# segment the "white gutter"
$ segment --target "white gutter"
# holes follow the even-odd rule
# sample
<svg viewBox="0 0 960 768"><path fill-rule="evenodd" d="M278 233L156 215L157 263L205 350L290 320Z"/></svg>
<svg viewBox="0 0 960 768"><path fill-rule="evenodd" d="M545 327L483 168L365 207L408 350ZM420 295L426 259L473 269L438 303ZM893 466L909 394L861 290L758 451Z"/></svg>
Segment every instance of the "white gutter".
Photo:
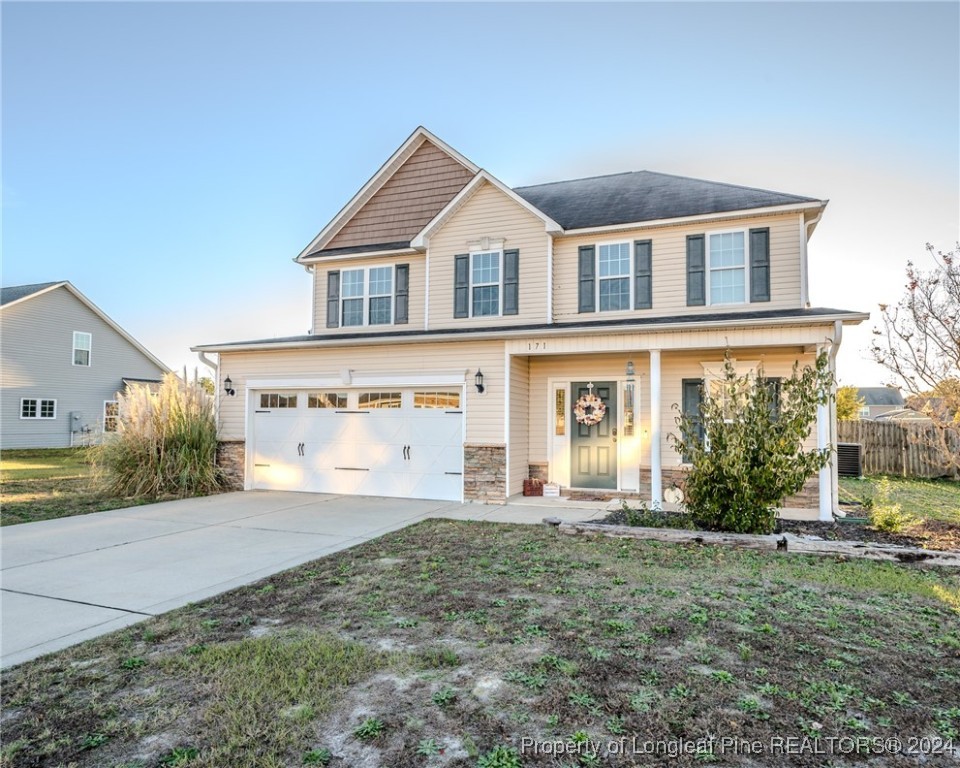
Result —
<svg viewBox="0 0 960 768"><path fill-rule="evenodd" d="M622 224L576 229L568 229L562 232L562 236L573 236L630 230L645 229L680 225L692 223L716 221L762 216L769 216L798 211L822 209L828 201L815 201L807 203L800 203L706 214L701 214L640 222L630 222Z"/></svg>
<svg viewBox="0 0 960 768"><path fill-rule="evenodd" d="M198 356L201 362L205 365L210 368L216 373L218 365L207 357L204 351L198 351Z"/></svg>
<svg viewBox="0 0 960 768"><path fill-rule="evenodd" d="M412 248L407 247L399 249L387 249L376 251L368 251L356 253L338 255L336 254L330 254L300 258L294 260L299 264L307 268L311 265L321 263L327 263L335 261L359 259L367 259L381 257L389 257L409 255L416 255L422 252Z"/></svg>
<svg viewBox="0 0 960 768"><path fill-rule="evenodd" d="M821 208L817 215L809 221L805 223L803 214L800 215L801 273L801 308L810 306L809 296L808 259L808 242L810 235L810 228L816 225L822 217L824 208Z"/></svg>
<svg viewBox="0 0 960 768"><path fill-rule="evenodd" d="M555 324L549 328L519 329L504 328L474 333L442 333L427 335L420 334L400 337L392 336L379 336L375 337L292 341L288 342L254 342L247 344L205 345L190 347L192 351L227 353L271 349L289 349L322 348L341 346L375 345L453 341L463 342L533 336L568 336L598 333L629 334L679 330L704 330L703 326L688 322L670 322L635 326L592 326L588 327L559 325ZM870 318L869 313L855 313L847 315L824 315L812 317L765 318L744 320L711 320L708 331L720 327L756 327L790 325L824 325L835 322L858 324Z"/></svg>

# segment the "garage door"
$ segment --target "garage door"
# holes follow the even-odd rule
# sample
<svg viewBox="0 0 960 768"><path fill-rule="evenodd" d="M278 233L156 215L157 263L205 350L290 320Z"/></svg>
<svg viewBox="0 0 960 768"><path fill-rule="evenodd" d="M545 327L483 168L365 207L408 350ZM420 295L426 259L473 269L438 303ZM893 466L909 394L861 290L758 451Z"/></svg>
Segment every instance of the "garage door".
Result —
<svg viewBox="0 0 960 768"><path fill-rule="evenodd" d="M253 487L261 489L287 490L459 501L462 497L463 441L463 416L460 391L445 389L402 389L382 388L375 390L264 392L255 393L254 434Z"/></svg>

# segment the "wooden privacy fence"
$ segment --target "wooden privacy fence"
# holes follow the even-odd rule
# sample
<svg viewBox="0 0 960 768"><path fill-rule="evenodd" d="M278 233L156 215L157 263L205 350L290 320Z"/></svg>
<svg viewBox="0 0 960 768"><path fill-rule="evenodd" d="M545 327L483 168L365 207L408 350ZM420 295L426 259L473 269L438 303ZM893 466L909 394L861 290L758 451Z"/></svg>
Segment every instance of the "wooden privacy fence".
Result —
<svg viewBox="0 0 960 768"><path fill-rule="evenodd" d="M838 443L861 443L864 474L895 474L907 477L919 477L930 478L955 475L960 464L960 432L953 429L942 430L933 424L884 422L866 420L838 421Z"/></svg>

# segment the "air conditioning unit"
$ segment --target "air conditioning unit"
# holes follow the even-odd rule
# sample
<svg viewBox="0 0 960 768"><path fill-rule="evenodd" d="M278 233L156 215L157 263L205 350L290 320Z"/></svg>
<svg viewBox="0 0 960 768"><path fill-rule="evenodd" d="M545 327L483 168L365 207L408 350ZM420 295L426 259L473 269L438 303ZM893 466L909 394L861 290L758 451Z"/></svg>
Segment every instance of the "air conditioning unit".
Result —
<svg viewBox="0 0 960 768"><path fill-rule="evenodd" d="M856 443L837 443L837 467L839 476L852 477L861 477L863 474L863 469L862 454L863 448L862 444Z"/></svg>

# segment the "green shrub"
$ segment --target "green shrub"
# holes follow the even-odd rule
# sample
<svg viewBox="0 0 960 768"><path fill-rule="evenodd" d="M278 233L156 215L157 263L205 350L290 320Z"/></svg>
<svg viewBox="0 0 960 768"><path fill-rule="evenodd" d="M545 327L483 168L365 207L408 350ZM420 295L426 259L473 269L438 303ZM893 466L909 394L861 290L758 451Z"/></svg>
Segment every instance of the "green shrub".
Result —
<svg viewBox="0 0 960 768"><path fill-rule="evenodd" d="M686 502L696 524L706 529L746 533L772 533L776 519L776 508L787 497L800 491L806 479L826 465L830 455L830 450L805 450L803 444L816 420L818 406L830 403L833 380L826 353L819 354L815 367L795 365L791 377L778 380L766 379L761 365L752 375L738 376L729 352L725 358L723 379L711 383L711 391L702 393L698 413L682 413L677 419L680 436L672 436L677 450L693 466L685 482Z"/></svg>
<svg viewBox="0 0 960 768"><path fill-rule="evenodd" d="M127 390L118 396L118 432L97 449L95 459L99 475L111 494L126 497L159 498L173 496L180 498L217 492L222 486L222 475L216 464L217 432L212 400L195 381L191 383L171 373L166 375L156 392L144 385L129 385Z"/></svg>
<svg viewBox="0 0 960 768"><path fill-rule="evenodd" d="M892 490L891 484L888 478L883 477L878 484L875 494L872 499L869 511L872 526L877 530L889 533L899 533L914 521L913 517L903 512L900 504L892 502L890 497Z"/></svg>

